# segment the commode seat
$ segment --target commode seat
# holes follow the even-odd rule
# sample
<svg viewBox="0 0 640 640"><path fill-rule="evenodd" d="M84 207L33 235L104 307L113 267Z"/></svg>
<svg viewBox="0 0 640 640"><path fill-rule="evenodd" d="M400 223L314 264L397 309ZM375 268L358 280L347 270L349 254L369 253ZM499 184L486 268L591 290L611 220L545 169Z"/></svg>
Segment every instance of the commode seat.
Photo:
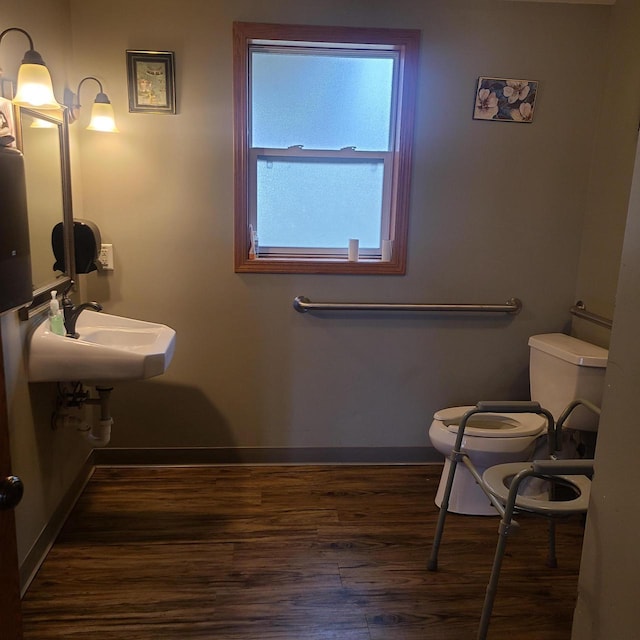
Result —
<svg viewBox="0 0 640 640"><path fill-rule="evenodd" d="M539 438L545 434L547 422L543 416L531 413L477 413L467 420L460 451L467 452L481 474L486 468L499 464L526 460L532 458ZM429 432L431 443L445 458L445 463L435 500L436 505L440 508L450 465L450 454L454 447L458 432L459 423L472 406L458 406L440 410L435 413ZM449 510L456 513L470 515L498 515L496 511L467 469L463 466L457 472L449 501Z"/></svg>
<svg viewBox="0 0 640 640"><path fill-rule="evenodd" d="M583 475L554 474L555 481L561 483L570 488L575 495L572 499L559 500L544 500L519 494L516 501L516 508L523 510L544 514L548 513L554 515L559 513L566 515L586 513L590 497L591 482L589 478ZM512 480L527 466L522 463L509 463L491 467L483 473L482 478L487 489L503 503L507 503ZM584 461L572 462L562 461L565 465L580 464Z"/></svg>

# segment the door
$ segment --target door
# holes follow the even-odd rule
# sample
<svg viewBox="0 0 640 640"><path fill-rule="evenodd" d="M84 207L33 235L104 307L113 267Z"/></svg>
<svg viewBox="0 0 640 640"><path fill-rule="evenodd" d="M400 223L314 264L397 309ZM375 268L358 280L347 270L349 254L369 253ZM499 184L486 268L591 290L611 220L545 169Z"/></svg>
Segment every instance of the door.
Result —
<svg viewBox="0 0 640 640"><path fill-rule="evenodd" d="M21 496L21 482L11 474L8 425L8 411L3 360L1 326L0 328L0 640L22 640L22 623L19 576L14 512L13 508Z"/></svg>

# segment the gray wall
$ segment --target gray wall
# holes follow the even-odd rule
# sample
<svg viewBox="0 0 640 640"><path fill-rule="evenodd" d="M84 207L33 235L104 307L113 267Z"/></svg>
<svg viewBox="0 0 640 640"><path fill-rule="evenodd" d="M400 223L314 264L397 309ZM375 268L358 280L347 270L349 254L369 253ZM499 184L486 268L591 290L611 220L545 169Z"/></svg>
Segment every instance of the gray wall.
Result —
<svg viewBox="0 0 640 640"><path fill-rule="evenodd" d="M95 221L115 250L116 272L86 277L86 295L104 302L109 312L167 323L178 331L177 355L168 373L156 380L119 386L114 395L113 446L364 447L424 447L431 414L440 407L489 397L513 398L527 395L527 337L533 333L566 329L574 299L591 158L606 63L609 8L482 1L273 2L188 0L178 12L173 2L115 0L106 16L95 3L71 0L75 68L79 76L98 73L114 105L121 135L101 138L77 129L80 150L75 169L82 177L82 215ZM231 22L237 20L419 28L423 31L407 276L393 277L234 274L232 267L233 156L232 135ZM297 315L292 309L292 299L301 293L315 300L450 302L502 302L515 295L523 300L525 309L516 319ZM128 114L124 61L126 48L175 50L179 114L175 116ZM470 119L478 75L539 79L541 97L533 125L480 122Z"/></svg>
<svg viewBox="0 0 640 640"><path fill-rule="evenodd" d="M640 28L640 5L634 0L619 0L612 9L608 50L608 63L598 125L595 131L591 173L588 189L583 226L577 233L581 233L582 240L575 298L584 300L590 310L611 319L614 313L619 262L611 258L620 254L625 232L626 214L640 114L640 40L637 35ZM575 321L573 329L578 336L606 347L611 334L589 322Z"/></svg>

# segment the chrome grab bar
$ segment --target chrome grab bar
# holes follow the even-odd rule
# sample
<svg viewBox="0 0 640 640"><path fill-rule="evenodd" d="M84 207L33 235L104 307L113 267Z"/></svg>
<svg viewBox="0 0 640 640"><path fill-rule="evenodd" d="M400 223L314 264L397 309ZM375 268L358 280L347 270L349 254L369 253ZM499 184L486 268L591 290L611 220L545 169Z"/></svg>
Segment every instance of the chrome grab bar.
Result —
<svg viewBox="0 0 640 640"><path fill-rule="evenodd" d="M376 303L346 303L324 302L312 302L304 296L298 296L294 299L293 306L296 311L303 313L310 311L419 311L447 313L480 313L503 313L518 314L522 308L522 302L517 298L510 298L506 304L426 304Z"/></svg>
<svg viewBox="0 0 640 640"><path fill-rule="evenodd" d="M588 311L583 301L579 299L574 306L570 308L570 313L578 317L610 329L612 328L612 320Z"/></svg>

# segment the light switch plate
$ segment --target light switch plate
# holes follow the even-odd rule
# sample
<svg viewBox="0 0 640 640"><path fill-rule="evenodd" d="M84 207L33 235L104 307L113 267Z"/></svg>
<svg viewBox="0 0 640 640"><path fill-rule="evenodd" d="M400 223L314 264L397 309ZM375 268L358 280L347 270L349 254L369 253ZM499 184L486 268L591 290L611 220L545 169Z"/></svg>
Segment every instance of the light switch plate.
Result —
<svg viewBox="0 0 640 640"><path fill-rule="evenodd" d="M111 244L106 244L102 243L98 259L102 266L103 270L114 270L113 245Z"/></svg>

